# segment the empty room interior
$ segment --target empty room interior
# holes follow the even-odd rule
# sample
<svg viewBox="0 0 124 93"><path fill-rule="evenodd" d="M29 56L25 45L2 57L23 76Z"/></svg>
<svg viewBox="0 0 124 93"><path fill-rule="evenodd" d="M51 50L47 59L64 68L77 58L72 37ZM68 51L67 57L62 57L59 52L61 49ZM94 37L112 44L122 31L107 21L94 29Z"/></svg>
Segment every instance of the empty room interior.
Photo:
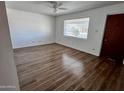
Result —
<svg viewBox="0 0 124 93"><path fill-rule="evenodd" d="M0 90L7 91L13 91L17 90L24 91L124 91L124 27L124 1L0 1Z"/></svg>

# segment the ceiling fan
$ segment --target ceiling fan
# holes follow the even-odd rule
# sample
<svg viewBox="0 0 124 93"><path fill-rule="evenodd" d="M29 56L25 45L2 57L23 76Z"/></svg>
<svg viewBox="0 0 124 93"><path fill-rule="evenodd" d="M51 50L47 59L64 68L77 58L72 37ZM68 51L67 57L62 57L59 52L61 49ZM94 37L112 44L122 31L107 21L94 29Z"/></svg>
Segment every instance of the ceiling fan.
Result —
<svg viewBox="0 0 124 93"><path fill-rule="evenodd" d="M48 7L53 8L53 12L56 13L57 13L58 10L67 10L67 8L60 7L64 4L63 3L58 1L59 2L55 1L47 1L51 6Z"/></svg>

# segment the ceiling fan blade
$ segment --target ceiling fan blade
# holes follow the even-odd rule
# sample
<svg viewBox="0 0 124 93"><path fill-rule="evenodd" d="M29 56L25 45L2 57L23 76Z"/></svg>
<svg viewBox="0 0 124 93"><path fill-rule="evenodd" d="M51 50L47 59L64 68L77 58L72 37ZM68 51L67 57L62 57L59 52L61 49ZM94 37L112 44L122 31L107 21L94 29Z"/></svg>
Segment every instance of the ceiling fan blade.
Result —
<svg viewBox="0 0 124 93"><path fill-rule="evenodd" d="M67 10L67 8L59 8L57 9L63 10Z"/></svg>
<svg viewBox="0 0 124 93"><path fill-rule="evenodd" d="M58 2L57 5L57 7L60 7L63 3L62 2Z"/></svg>
<svg viewBox="0 0 124 93"><path fill-rule="evenodd" d="M45 1L51 3L52 4L56 4L58 2L54 1Z"/></svg>
<svg viewBox="0 0 124 93"><path fill-rule="evenodd" d="M54 7L50 5L46 5L47 7L52 8Z"/></svg>

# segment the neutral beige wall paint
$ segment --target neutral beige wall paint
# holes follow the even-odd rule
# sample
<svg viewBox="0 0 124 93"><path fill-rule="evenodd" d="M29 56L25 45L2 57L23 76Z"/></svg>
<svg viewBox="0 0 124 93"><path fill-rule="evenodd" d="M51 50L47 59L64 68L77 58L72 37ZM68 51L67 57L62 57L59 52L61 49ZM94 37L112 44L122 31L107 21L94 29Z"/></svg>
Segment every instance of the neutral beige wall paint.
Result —
<svg viewBox="0 0 124 93"><path fill-rule="evenodd" d="M14 63L13 57L12 44L11 46L10 36L8 24L7 19L5 6L4 2L0 2L0 90L7 90L5 91L12 90L19 90L19 85L17 76L16 67Z"/></svg>
<svg viewBox="0 0 124 93"><path fill-rule="evenodd" d="M55 17L51 16L49 16L41 14L34 13L20 10L13 9L7 8L7 13L9 25L11 37L13 48L18 48L34 46L39 45L54 43L55 41Z"/></svg>
<svg viewBox="0 0 124 93"><path fill-rule="evenodd" d="M106 20L106 16L110 14L115 14L124 13L124 3L120 4L119 4L106 7L94 9L89 11L81 12L59 16L56 18L56 42L64 45L70 47L77 49L81 51L82 51L93 54L94 55L99 56L101 48L104 32L105 24ZM81 39L70 37L66 37L63 35L64 31L64 20L66 20L76 18L84 18L82 17L86 18L84 17L90 17L90 21L88 35L88 39Z"/></svg>

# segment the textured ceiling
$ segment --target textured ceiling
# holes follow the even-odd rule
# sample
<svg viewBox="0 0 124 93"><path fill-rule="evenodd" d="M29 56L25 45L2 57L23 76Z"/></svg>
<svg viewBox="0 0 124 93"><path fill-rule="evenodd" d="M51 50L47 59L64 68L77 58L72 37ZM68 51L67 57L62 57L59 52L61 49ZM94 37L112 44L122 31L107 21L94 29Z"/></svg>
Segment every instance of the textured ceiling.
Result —
<svg viewBox="0 0 124 93"><path fill-rule="evenodd" d="M67 10L60 10L56 13L54 13L52 8L48 7L49 6L51 5L48 2L44 1L6 1L6 7L9 8L17 9L26 11L38 13L43 14L50 15L54 16L67 14L76 12L81 11L89 10L91 9L103 7L116 4L120 3L124 3L124 2L116 1L59 1L57 2L61 2L64 4L61 7L67 8Z"/></svg>

